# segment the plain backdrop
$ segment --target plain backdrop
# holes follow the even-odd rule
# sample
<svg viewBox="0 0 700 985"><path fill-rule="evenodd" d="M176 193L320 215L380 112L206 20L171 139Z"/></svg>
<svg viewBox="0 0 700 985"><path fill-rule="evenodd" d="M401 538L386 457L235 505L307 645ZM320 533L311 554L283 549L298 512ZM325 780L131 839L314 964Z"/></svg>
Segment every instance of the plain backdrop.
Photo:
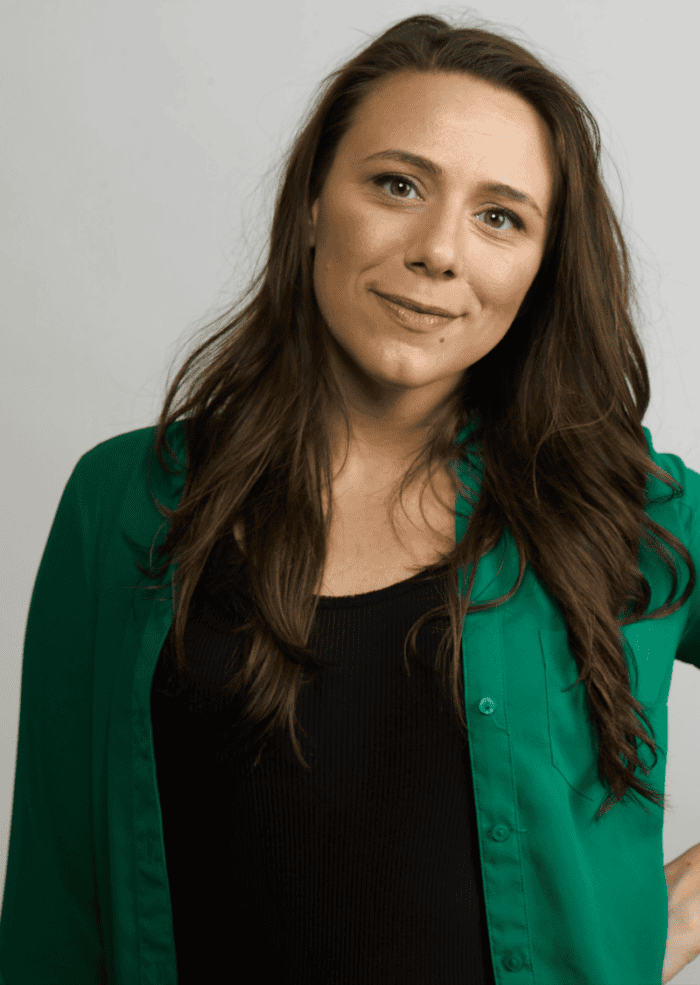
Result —
<svg viewBox="0 0 700 985"><path fill-rule="evenodd" d="M391 24L416 13L436 13L468 25L472 17L508 32L565 77L583 97L601 129L603 173L632 256L645 318L639 327L648 360L653 395L645 421L658 451L672 451L700 472L700 389L694 385L700 357L697 303L700 215L697 205L697 12L681 0L643 7L633 1L494 0L480 8L378 0L239 3L231 0L64 0L60 3L4 0L0 41L0 256L2 448L2 625L0 695L0 887L4 884L15 766L24 629L34 580L62 491L80 455L111 436L155 423L165 392L166 372L191 335L242 286L265 245L274 200L276 167L320 80ZM665 862L700 841L700 671L676 661L670 693L667 789L673 808L664 819ZM678 974L677 983L700 983L700 960Z"/></svg>

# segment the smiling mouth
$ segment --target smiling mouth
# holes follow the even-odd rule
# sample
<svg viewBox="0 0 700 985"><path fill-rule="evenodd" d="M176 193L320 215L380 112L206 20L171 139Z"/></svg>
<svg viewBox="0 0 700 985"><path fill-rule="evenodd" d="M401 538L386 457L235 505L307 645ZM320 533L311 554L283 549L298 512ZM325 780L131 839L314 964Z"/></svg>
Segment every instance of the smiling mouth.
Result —
<svg viewBox="0 0 700 985"><path fill-rule="evenodd" d="M443 309L427 307L423 307L416 303L402 297L385 294L375 291L376 294L386 300L405 309L413 311L417 313L437 317L442 317L452 319L459 317Z"/></svg>
<svg viewBox="0 0 700 985"><path fill-rule="evenodd" d="M396 303L381 294L374 292L380 301L382 306L393 321L398 323L410 331L425 333L427 331L433 329L442 329L449 324L458 320L452 316L429 314L418 312Z"/></svg>

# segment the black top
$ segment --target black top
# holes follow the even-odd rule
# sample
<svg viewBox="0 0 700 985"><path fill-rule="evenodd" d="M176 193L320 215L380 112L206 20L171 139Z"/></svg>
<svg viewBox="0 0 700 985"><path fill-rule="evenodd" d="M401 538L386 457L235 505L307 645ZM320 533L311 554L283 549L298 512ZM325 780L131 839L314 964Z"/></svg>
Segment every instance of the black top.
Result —
<svg viewBox="0 0 700 985"><path fill-rule="evenodd" d="M269 737L257 768L251 768L260 747L261 728L244 737L237 733L237 703L218 692L230 677L236 628L245 622L235 580L242 558L234 538L226 537L214 547L193 597L184 640L192 680L177 678L171 628L160 654L151 689L151 712L180 985L226 982L240 975L302 985L477 985L494 982L486 921L468 743L459 727L448 683L434 670L437 647L449 619L432 620L417 634L418 659L406 647L410 677L402 655L405 636L419 616L443 602L443 567L432 578L420 573L395 585L360 595L320 598L309 649L324 665L318 680L302 685L297 702L297 734L309 771L298 762L285 729Z"/></svg>

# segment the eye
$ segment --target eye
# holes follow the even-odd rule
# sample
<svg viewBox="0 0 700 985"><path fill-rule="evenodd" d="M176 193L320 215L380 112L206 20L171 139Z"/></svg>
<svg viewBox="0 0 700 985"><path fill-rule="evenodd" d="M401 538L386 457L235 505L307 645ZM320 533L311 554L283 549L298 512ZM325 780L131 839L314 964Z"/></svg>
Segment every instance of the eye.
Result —
<svg viewBox="0 0 700 985"><path fill-rule="evenodd" d="M417 191L415 183L404 175L393 173L379 175L371 180L377 187L381 187L387 184L401 184ZM518 231L524 230L524 223L517 214L510 210L499 206L491 206L477 214L480 215L500 215L510 220ZM490 229L498 235L503 235L501 229L489 226ZM400 200L411 201L403 196L390 195L389 197Z"/></svg>
<svg viewBox="0 0 700 985"><path fill-rule="evenodd" d="M417 190L415 184L409 179L404 176L397 174L383 174L373 179L373 183L380 188L387 183L400 184L411 187L415 190ZM391 197L397 197L392 195Z"/></svg>

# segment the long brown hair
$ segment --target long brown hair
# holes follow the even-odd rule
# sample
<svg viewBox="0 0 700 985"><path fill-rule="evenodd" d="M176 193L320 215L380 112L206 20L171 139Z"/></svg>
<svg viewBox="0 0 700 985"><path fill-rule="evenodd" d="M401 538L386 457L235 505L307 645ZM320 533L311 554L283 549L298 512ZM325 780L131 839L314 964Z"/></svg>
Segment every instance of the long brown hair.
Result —
<svg viewBox="0 0 700 985"><path fill-rule="evenodd" d="M451 649L450 686L459 721L467 734L460 677L462 628L467 614L505 603L520 586L527 562L548 588L566 618L570 648L586 686L599 743L598 777L613 791L597 814L598 819L632 788L656 804L667 806L663 795L634 776L636 768L651 772L637 756L638 739L659 753L636 718L644 708L632 695L620 626L673 613L687 600L695 583L695 568L684 544L645 514L647 471L672 488L669 499L683 494L683 487L650 460L642 424L651 396L645 357L630 312L638 303L629 281L629 254L599 171L600 135L595 119L571 86L519 43L479 27L453 27L438 16L417 15L395 24L326 79L284 159L286 166L277 195L266 262L239 298L205 329L212 333L187 359L170 387L158 421L155 448L161 469L169 425L182 418L187 448L186 478L180 504L172 511L154 499L170 530L157 552L161 565L138 568L151 579L160 578L173 559L172 601L178 670L185 671L184 632L191 598L214 544L241 523L245 533L244 575L248 600L245 653L225 691L241 698L242 721L262 727L261 736L286 726L299 762L308 769L295 734L296 698L304 678L314 680L320 667L307 646L314 622L332 512L330 439L323 426L331 407L343 407L326 358L326 336L313 289L313 255L307 240L309 210L322 189L339 143L374 86L397 71L465 72L527 99L547 125L555 169L551 218L541 265L515 321L500 343L465 373L463 383L437 415L430 435L401 482L391 512L408 484L454 459L457 437L473 413L479 424L471 439L483 448L483 485L465 536L440 563L448 562L446 604L419 618L406 637L415 656L417 633L427 620L449 615L451 625L439 644L437 667L445 681L447 654ZM469 605L478 559L497 543L507 525L517 545L521 565L518 581L508 594L485 605ZM673 589L664 608L645 615L652 592L637 563L640 535L673 571ZM670 606L677 584L675 563L651 534L671 544L687 562L692 578L682 598ZM472 565L465 596L459 597L458 570ZM190 379L185 399L170 409L184 380ZM457 485L474 506L469 489Z"/></svg>

